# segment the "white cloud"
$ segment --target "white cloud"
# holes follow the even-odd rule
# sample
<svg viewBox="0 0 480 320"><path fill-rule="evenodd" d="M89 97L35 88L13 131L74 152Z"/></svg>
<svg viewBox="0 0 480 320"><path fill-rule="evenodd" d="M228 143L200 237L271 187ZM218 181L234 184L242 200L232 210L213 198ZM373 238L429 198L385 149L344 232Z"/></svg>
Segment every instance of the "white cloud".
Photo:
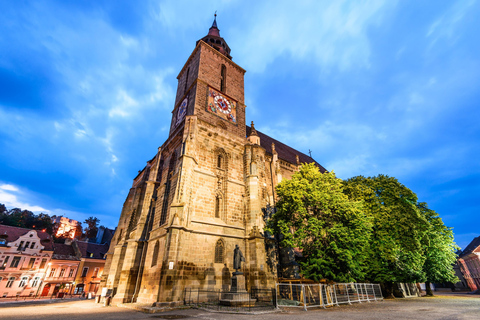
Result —
<svg viewBox="0 0 480 320"><path fill-rule="evenodd" d="M360 67L366 68L370 67L370 45L367 33L369 27L378 25L390 8L395 5L396 1L373 0L361 2L355 1L303 1L301 5L293 5L291 1L276 1L273 7L270 2L263 2L254 8L246 23L248 28L237 29L231 38L235 39L237 56L241 56L247 69L254 72L263 72L266 66L279 56L286 54L295 61L302 60L311 61L324 68L328 69L333 68L343 70ZM305 7L309 7L309 12L305 12Z"/></svg>
<svg viewBox="0 0 480 320"><path fill-rule="evenodd" d="M50 211L40 206L36 205L31 205L26 198L27 191L23 190L16 186L9 184L2 184L0 187L0 203L2 203L8 208L19 208L25 210L29 210L37 213L41 212L46 213L50 213Z"/></svg>

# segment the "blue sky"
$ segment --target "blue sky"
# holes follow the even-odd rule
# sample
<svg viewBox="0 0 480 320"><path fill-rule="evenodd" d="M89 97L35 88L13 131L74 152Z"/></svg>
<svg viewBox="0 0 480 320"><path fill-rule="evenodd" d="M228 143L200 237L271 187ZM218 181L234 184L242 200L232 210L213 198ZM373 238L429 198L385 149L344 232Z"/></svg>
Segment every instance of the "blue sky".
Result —
<svg viewBox="0 0 480 320"><path fill-rule="evenodd" d="M313 158L341 178L384 174L396 177L441 215L446 225L453 227L458 245L465 247L479 232L480 212L480 107L480 5L479 1L277 1L17 1L0 1L0 204L62 215L82 221L89 216L97 216L107 227L115 227L133 178L167 138L176 87L176 77L199 39L206 35L217 9L220 33L229 44L234 61L246 69L245 86L247 121L254 121L257 129L305 153L311 150Z"/></svg>

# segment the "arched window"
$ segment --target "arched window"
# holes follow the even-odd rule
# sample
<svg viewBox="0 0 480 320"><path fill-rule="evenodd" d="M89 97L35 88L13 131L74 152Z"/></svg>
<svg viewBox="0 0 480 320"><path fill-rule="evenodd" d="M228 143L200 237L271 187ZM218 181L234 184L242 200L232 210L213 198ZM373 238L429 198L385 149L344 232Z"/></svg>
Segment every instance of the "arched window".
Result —
<svg viewBox="0 0 480 320"><path fill-rule="evenodd" d="M223 157L220 153L217 157L217 167L219 168L223 168Z"/></svg>
<svg viewBox="0 0 480 320"><path fill-rule="evenodd" d="M222 240L220 239L219 239L216 244L215 249L215 263L224 263L224 244Z"/></svg>
<svg viewBox="0 0 480 320"><path fill-rule="evenodd" d="M226 84L226 68L224 64L222 64L221 69L221 76L220 91L225 92Z"/></svg>
<svg viewBox="0 0 480 320"><path fill-rule="evenodd" d="M160 242L156 241L155 246L153 251L151 267L153 267L157 265L158 256L159 250L159 243Z"/></svg>
<svg viewBox="0 0 480 320"><path fill-rule="evenodd" d="M220 218L220 206L221 200L219 196L218 195L215 199L215 216L216 218Z"/></svg>

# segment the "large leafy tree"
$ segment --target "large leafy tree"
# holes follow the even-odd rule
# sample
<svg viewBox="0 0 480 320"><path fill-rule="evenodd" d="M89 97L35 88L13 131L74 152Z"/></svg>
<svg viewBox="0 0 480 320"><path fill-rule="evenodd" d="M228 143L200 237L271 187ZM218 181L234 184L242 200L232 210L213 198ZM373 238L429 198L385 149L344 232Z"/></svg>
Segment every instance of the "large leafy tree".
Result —
<svg viewBox="0 0 480 320"><path fill-rule="evenodd" d="M277 210L268 223L267 231L283 235L281 246L301 249L302 255L300 262L302 274L307 278L314 280L327 279L340 282L359 281L364 279L365 250L368 246L371 226L369 220L363 212L362 201L351 200L344 194L341 180L337 179L333 172L322 174L314 164L305 164L293 176L291 180L283 180L276 188L279 199L277 203Z"/></svg>
<svg viewBox="0 0 480 320"><path fill-rule="evenodd" d="M452 229L445 226L442 220L436 212L428 208L427 203L418 203L417 206L420 212L428 222L427 230L422 240L423 252L426 260L423 266L423 270L426 276L426 285L427 295L433 295L429 284L433 282L436 283L455 282L459 281L455 274L452 266L456 263L457 255L456 253L459 248L455 243Z"/></svg>
<svg viewBox="0 0 480 320"><path fill-rule="evenodd" d="M84 222L87 226L85 229L85 234L87 239L94 238L96 237L98 230L98 224L100 221L98 218L94 217L89 217L89 218L84 221Z"/></svg>
<svg viewBox="0 0 480 320"><path fill-rule="evenodd" d="M428 228L428 221L417 207L417 198L416 194L392 177L379 175L375 177L357 176L344 181L344 192L353 200L363 200L365 211L372 220L373 226L368 261L367 278L371 281L384 283L388 296L393 290L393 282L420 282L425 280L425 275L423 267L425 262L424 249L422 243Z"/></svg>

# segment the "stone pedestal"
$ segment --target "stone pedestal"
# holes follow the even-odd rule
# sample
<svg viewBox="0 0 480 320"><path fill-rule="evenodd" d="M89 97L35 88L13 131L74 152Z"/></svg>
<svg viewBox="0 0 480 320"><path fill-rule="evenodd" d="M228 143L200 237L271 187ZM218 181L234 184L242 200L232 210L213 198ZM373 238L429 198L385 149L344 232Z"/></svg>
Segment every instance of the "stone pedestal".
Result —
<svg viewBox="0 0 480 320"><path fill-rule="evenodd" d="M245 277L243 273L241 272L233 272L231 280L231 287L230 291L231 293L242 292L246 292L245 285Z"/></svg>
<svg viewBox="0 0 480 320"><path fill-rule="evenodd" d="M220 301L220 305L230 306L243 307L254 306L257 299L251 299L249 294L246 290L245 283L245 275L241 272L233 272L231 280L231 287L230 292L222 293Z"/></svg>

